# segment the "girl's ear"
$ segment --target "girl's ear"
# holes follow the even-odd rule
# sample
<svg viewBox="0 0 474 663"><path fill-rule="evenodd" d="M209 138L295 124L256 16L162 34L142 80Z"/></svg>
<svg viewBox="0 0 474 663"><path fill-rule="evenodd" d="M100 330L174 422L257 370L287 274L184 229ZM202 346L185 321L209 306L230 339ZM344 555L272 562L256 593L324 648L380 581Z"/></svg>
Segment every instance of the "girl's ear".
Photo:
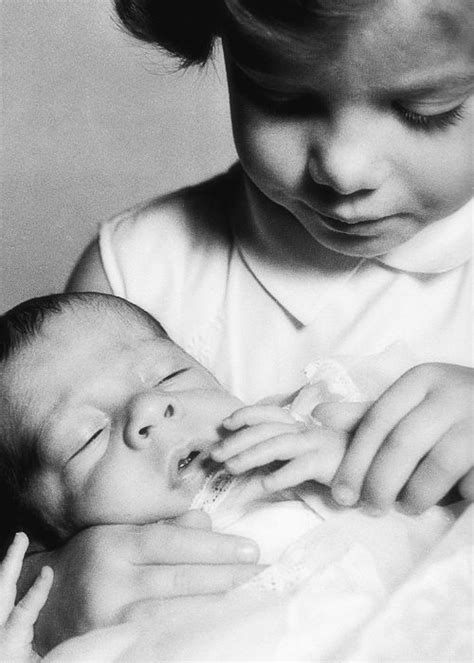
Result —
<svg viewBox="0 0 474 663"><path fill-rule="evenodd" d="M219 0L172 0L168 2L153 0L115 0L115 8L118 16L128 32L141 40L161 47L180 60L181 66L185 67L195 64L203 64L207 61L211 54L215 38L218 33L219 19Z"/></svg>

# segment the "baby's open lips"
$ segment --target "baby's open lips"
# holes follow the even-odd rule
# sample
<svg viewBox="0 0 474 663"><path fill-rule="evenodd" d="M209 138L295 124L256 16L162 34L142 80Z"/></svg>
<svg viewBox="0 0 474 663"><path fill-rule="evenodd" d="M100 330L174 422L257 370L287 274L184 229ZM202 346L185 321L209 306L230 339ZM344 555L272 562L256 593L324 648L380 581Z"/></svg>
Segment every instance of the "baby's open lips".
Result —
<svg viewBox="0 0 474 663"><path fill-rule="evenodd" d="M182 471L192 463L194 459L200 455L200 451L191 451L186 457L182 458L179 459L178 464L178 472Z"/></svg>

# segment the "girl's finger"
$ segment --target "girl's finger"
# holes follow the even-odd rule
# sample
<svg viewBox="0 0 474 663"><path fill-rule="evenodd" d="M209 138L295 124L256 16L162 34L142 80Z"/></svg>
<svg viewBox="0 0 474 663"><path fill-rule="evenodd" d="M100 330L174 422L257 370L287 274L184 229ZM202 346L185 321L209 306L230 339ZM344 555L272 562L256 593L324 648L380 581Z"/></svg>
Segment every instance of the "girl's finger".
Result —
<svg viewBox="0 0 474 663"><path fill-rule="evenodd" d="M265 568L264 566L255 564L248 564L244 565L224 565L208 566L204 565L144 566L137 569L137 581L134 588L136 600L155 598L162 599L181 596L212 594L224 592L247 581Z"/></svg>
<svg viewBox="0 0 474 663"><path fill-rule="evenodd" d="M53 582L53 570L46 566L42 568L40 573L31 587L26 594L14 608L5 626L8 631L19 634L24 631L32 628L36 621L42 608L46 602Z"/></svg>
<svg viewBox="0 0 474 663"><path fill-rule="evenodd" d="M346 447L347 441L347 435L320 427L302 432L281 435L268 439L232 458L225 464L231 473L239 474L253 468L267 465L274 461L283 461L299 457L310 452L324 452L330 456L337 456L339 464Z"/></svg>
<svg viewBox="0 0 474 663"><path fill-rule="evenodd" d="M293 421L291 425L284 423L266 423L260 424L241 430L225 439L223 442L213 448L210 452L211 457L218 462L225 462L230 458L258 444L263 441L287 432L293 432L300 429L301 425Z"/></svg>
<svg viewBox="0 0 474 663"><path fill-rule="evenodd" d="M396 500L399 493L426 454L432 449L450 428L452 421L451 413L447 410L439 410L438 406L432 402L433 399L428 396L394 427L377 452L364 480L362 491L362 498L364 502L383 511L387 510Z"/></svg>
<svg viewBox="0 0 474 663"><path fill-rule="evenodd" d="M436 445L427 455L417 468L403 490L401 497L401 504L409 513L420 513L440 501L459 480L466 475L466 470L472 466L472 441L466 434L467 427L458 424L446 432Z"/></svg>
<svg viewBox="0 0 474 663"><path fill-rule="evenodd" d="M212 530L212 522L210 516L202 510L197 509L193 509L175 518L174 520L175 524L193 529L197 529Z"/></svg>
<svg viewBox="0 0 474 663"><path fill-rule="evenodd" d="M223 423L224 428L235 431L246 426L252 426L264 423L285 423L289 424L294 423L294 419L288 411L276 405L255 405L242 408L238 410L224 420Z"/></svg>
<svg viewBox="0 0 474 663"><path fill-rule="evenodd" d="M318 405L312 412L313 417L324 426L337 430L342 430L348 432L352 432L359 423L372 404L371 402L329 402Z"/></svg>
<svg viewBox="0 0 474 663"><path fill-rule="evenodd" d="M306 453L290 461L281 468L269 475L263 478L263 485L266 490L273 492L287 488L296 486L308 480L313 480L325 485L329 485L340 463L344 453L343 444L338 447L335 446L332 450L326 448L323 450Z"/></svg>
<svg viewBox="0 0 474 663"><path fill-rule="evenodd" d="M474 468L471 467L469 471L460 481L458 485L458 489L460 494L462 498L467 500L471 502L474 501Z"/></svg>
<svg viewBox="0 0 474 663"><path fill-rule="evenodd" d="M369 410L363 418L354 435L349 448L336 474L332 484L332 493L335 500L342 505L353 506L359 499L363 482L369 468L378 450L393 429L413 408L417 407L426 395L426 388L424 383L407 373L389 388Z"/></svg>

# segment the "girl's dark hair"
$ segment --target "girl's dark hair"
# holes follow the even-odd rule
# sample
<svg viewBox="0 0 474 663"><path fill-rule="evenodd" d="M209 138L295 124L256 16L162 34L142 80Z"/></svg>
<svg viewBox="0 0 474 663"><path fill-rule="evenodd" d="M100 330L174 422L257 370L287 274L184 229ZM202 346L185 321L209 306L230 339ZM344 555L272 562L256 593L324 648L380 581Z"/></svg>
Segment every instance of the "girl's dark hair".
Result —
<svg viewBox="0 0 474 663"><path fill-rule="evenodd" d="M55 547L72 534L73 523L67 517L67 508L53 519L33 498L31 485L40 466L35 432L27 430L23 417L29 404L15 403L0 388L0 554L5 552L8 542L16 531L25 531L32 539L48 548ZM21 349L31 344L40 335L44 322L66 310L82 306L92 307L102 313L111 309L125 320L135 319L149 326L159 337L167 337L166 333L158 322L150 315L130 302L110 295L95 293L75 293L71 294L57 294L31 299L18 305L0 316L0 371L2 371Z"/></svg>
<svg viewBox="0 0 474 663"><path fill-rule="evenodd" d="M204 64L209 58L213 48L215 38L219 30L219 0L195 0L164 2L153 0L115 0L115 8L118 15L123 24L132 35L143 41L160 46L174 56L178 58L183 66L188 66L194 64Z"/></svg>
<svg viewBox="0 0 474 663"><path fill-rule="evenodd" d="M140 40L159 46L178 59L183 67L195 64L205 64L212 52L215 40L218 36L223 36L229 26L243 28L246 33L250 32L258 40L259 35L270 36L273 32L280 38L289 29L294 28L306 30L312 25L323 27L342 18L356 18L362 9L375 0L171 0L114 0L117 14L127 31Z"/></svg>

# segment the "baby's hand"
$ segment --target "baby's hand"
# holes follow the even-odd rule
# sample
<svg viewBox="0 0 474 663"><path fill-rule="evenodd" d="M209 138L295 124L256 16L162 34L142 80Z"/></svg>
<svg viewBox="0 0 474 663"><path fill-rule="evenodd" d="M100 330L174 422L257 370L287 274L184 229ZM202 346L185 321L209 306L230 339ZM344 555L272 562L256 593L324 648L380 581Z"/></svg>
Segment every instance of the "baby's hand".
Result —
<svg viewBox="0 0 474 663"><path fill-rule="evenodd" d="M317 424L311 427L295 420L290 413L277 406L269 405L257 405L241 408L223 422L225 429L234 432L211 451L211 455L214 460L225 463L226 468L233 474L240 474L254 468L268 465L276 461L288 461L283 466L270 474L263 479L264 488L271 492L298 485L308 480L313 480L329 485L341 461L348 442L348 434L344 431L336 431Z"/></svg>
<svg viewBox="0 0 474 663"><path fill-rule="evenodd" d="M44 567L32 586L19 603L15 607L16 587L25 554L29 544L27 536L22 533L18 533L8 550L5 559L0 565L0 661L7 661L11 663L29 663L40 659L32 649L33 633L33 628L41 609L45 603L52 585L53 573L49 567Z"/></svg>
<svg viewBox="0 0 474 663"><path fill-rule="evenodd" d="M461 496L472 501L474 496L473 445L474 369L454 365L433 363L416 366L403 375L371 406L357 427L350 445L332 484L333 496L340 504L353 505L360 499L375 512L384 512L399 498L406 511L418 513L439 502L456 483Z"/></svg>

